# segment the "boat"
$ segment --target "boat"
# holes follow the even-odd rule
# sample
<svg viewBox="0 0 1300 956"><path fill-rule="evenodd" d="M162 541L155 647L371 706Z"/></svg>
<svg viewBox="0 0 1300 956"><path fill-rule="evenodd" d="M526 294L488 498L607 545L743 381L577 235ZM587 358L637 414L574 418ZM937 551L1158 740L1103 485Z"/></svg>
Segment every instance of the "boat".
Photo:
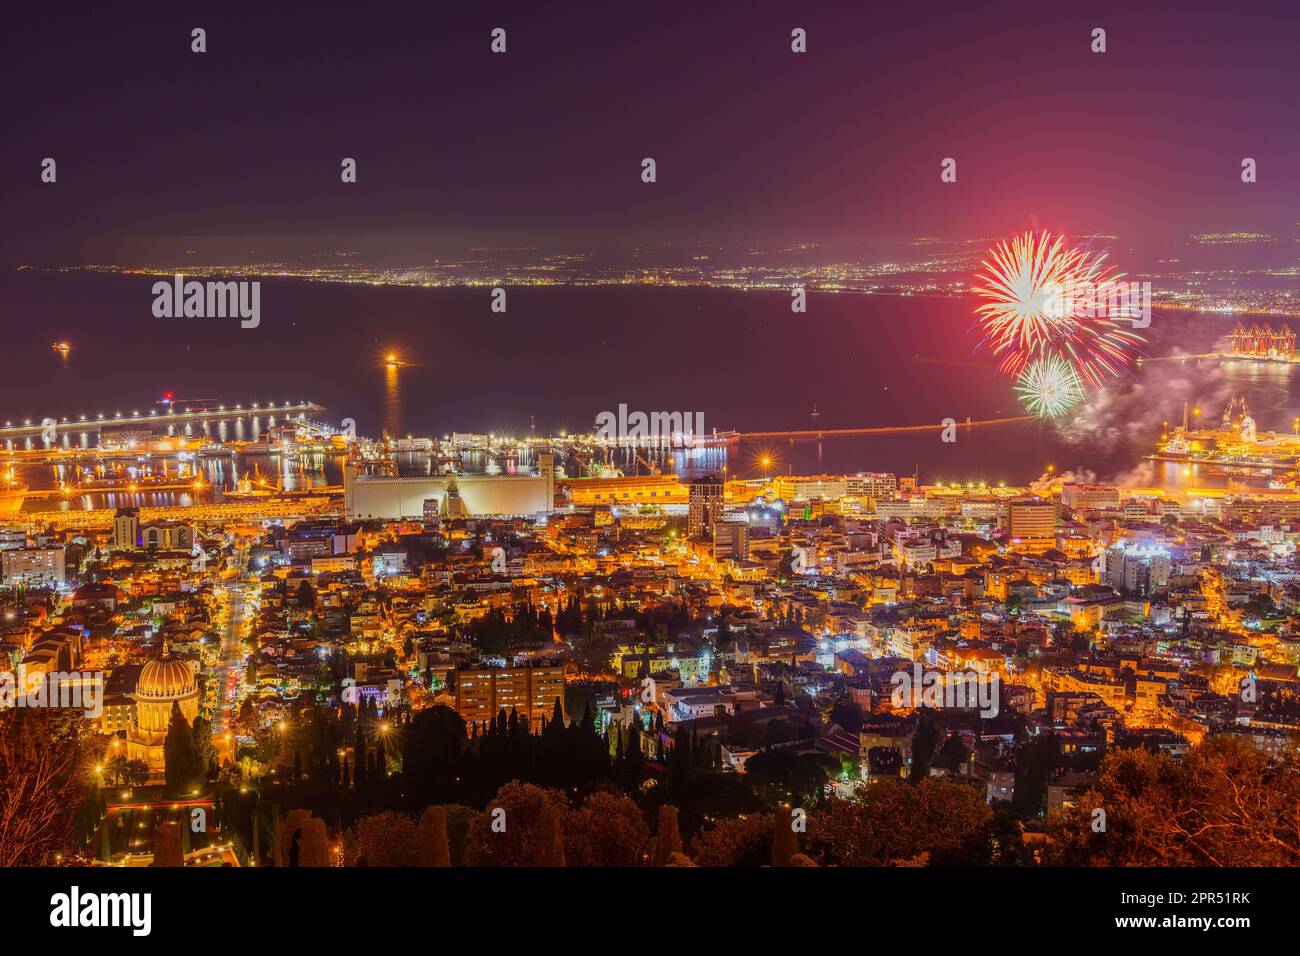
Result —
<svg viewBox="0 0 1300 956"><path fill-rule="evenodd" d="M234 489L226 492L223 497L237 499L251 499L266 498L281 494L281 489L278 483L274 485L262 476L259 469L255 469L252 476L245 475L236 482Z"/></svg>
<svg viewBox="0 0 1300 956"><path fill-rule="evenodd" d="M0 484L0 514L13 514L21 511L29 487L26 483L9 479Z"/></svg>

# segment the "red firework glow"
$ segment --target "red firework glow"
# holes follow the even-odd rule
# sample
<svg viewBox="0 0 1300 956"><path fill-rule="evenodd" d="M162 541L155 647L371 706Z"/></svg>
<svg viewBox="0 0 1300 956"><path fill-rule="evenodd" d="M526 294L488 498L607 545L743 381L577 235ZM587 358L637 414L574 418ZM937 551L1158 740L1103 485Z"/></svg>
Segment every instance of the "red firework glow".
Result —
<svg viewBox="0 0 1300 956"><path fill-rule="evenodd" d="M1001 360L1001 372L1017 377L1031 360L1056 357L1070 364L1083 382L1097 388L1132 362L1136 348L1144 341L1131 330L1132 317L1095 308L1095 291L1116 286L1123 277L1104 265L1105 256L1091 254L1045 232L1030 232L994 247L976 280L976 294L986 301L976 310L986 341Z"/></svg>

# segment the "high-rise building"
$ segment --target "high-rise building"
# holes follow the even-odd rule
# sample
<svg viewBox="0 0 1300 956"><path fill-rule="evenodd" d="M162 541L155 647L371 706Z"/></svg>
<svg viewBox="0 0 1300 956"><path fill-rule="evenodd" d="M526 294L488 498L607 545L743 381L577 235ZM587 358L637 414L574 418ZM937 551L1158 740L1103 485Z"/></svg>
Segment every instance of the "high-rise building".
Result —
<svg viewBox="0 0 1300 956"><path fill-rule="evenodd" d="M743 561L749 558L749 524L744 518L730 519L716 521L713 526L713 549L714 559L718 561L729 560Z"/></svg>
<svg viewBox="0 0 1300 956"><path fill-rule="evenodd" d="M65 564L65 548L61 545L57 547L28 548L0 551L0 565L5 586L19 584L36 586L62 584L66 581Z"/></svg>
<svg viewBox="0 0 1300 956"><path fill-rule="evenodd" d="M844 479L846 496L862 498L890 498L897 494L899 485L897 476L891 473L880 473L860 472L853 475L846 475Z"/></svg>
<svg viewBox="0 0 1300 956"><path fill-rule="evenodd" d="M133 549L139 546L139 508L120 508L115 511L111 549Z"/></svg>
<svg viewBox="0 0 1300 956"><path fill-rule="evenodd" d="M1062 486L1061 497L1062 503L1068 508L1080 511L1091 510L1113 510L1118 508L1121 503L1117 486L1109 485L1067 483Z"/></svg>
<svg viewBox="0 0 1300 956"><path fill-rule="evenodd" d="M440 530L441 525L440 502L438 498L431 497L424 500L423 505L423 521L424 527L428 530Z"/></svg>
<svg viewBox="0 0 1300 956"><path fill-rule="evenodd" d="M1127 545L1120 545L1107 549L1105 557L1105 579L1107 584L1123 594L1149 596L1156 590L1168 585L1171 566L1170 554L1162 548Z"/></svg>
<svg viewBox="0 0 1300 956"><path fill-rule="evenodd" d="M1009 530L1012 539L1040 539L1053 538L1055 533L1056 503L1036 498L1027 498L1011 502L1008 508Z"/></svg>
<svg viewBox="0 0 1300 956"><path fill-rule="evenodd" d="M782 476L775 479L772 486L777 497L785 501L806 501L814 499L837 500L847 494L847 483L844 476L814 475L812 476Z"/></svg>
<svg viewBox="0 0 1300 956"><path fill-rule="evenodd" d="M715 475L707 475L690 482L688 516L688 536L693 539L710 540L713 524L721 519L723 510L723 481Z"/></svg>
<svg viewBox="0 0 1300 956"><path fill-rule="evenodd" d="M513 709L522 717L527 717L531 728L539 728L542 718L551 719L557 699L563 712L564 686L563 668L558 666L526 666L516 667L461 668L453 671L455 686L456 710L467 723L483 723L495 719L502 709L508 714Z"/></svg>

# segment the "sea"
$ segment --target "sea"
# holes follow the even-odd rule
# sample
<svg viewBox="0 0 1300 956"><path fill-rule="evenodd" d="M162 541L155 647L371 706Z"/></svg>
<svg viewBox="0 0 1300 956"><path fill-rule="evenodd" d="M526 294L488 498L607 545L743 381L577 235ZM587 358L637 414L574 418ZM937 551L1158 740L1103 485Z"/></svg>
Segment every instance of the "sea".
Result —
<svg viewBox="0 0 1300 956"><path fill-rule="evenodd" d="M0 274L0 323L6 344L0 359L0 422L160 411L162 398L244 405L310 400L326 407L318 417L333 424L351 417L360 435L439 436L460 432L518 435L592 430L598 415L620 409L702 415L706 431L805 431L923 425L925 430L866 435L744 440L726 450L673 456L671 467L688 474L726 470L728 477L881 471L937 482L1028 484L1048 473L1173 486L1187 479L1176 466L1153 467L1145 458L1166 429L1183 420L1214 424L1234 394L1246 401L1260 431L1297 429L1296 366L1224 360L1216 354L1239 315L1156 309L1142 358L1062 420L966 427L964 422L1024 415L1011 382L979 338L971 298L810 292L805 313L793 313L788 292L632 285L509 288L505 312L494 311L488 287L435 288L263 278L260 326L244 329L237 318L156 318L152 311L154 277L102 271L21 269ZM339 462L328 455L291 462L219 459L203 464L210 482L221 487L254 470L289 487L338 483ZM188 502L188 491L78 496L61 504L33 498L26 509ZM19 465L19 477L34 489L55 487L69 476L52 465ZM256 437L270 417L231 414L220 428L225 437ZM425 467L413 458L402 462L407 471Z"/></svg>

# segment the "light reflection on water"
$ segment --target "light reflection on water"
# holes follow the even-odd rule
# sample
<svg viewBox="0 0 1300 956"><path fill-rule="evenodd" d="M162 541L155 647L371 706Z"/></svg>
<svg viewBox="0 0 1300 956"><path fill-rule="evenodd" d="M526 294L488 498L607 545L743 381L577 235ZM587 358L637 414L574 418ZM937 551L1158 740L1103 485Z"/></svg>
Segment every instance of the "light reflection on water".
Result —
<svg viewBox="0 0 1300 956"><path fill-rule="evenodd" d="M400 383L398 366L394 364L385 364L385 380L383 426L391 436L396 437L401 435L401 424L402 420Z"/></svg>

